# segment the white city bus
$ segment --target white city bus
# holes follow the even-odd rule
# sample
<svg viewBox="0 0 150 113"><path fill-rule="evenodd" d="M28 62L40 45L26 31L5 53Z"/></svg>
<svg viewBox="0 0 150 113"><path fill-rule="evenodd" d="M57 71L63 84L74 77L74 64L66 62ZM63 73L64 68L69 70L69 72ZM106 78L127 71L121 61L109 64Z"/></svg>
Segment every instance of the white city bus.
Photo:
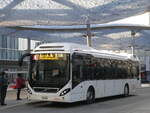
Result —
<svg viewBox="0 0 150 113"><path fill-rule="evenodd" d="M140 84L139 71L139 61L137 57L133 55L127 54L119 54L111 52L105 51L99 51L87 46L77 44L69 43L46 43L48 44L43 44L35 48L30 54L30 63L29 78L27 90L28 90L28 99L33 100L47 101L56 102L71 102L84 101L84 100L88 103L93 103L96 98L118 95L123 95L127 96L130 94L134 93L136 89Z"/></svg>

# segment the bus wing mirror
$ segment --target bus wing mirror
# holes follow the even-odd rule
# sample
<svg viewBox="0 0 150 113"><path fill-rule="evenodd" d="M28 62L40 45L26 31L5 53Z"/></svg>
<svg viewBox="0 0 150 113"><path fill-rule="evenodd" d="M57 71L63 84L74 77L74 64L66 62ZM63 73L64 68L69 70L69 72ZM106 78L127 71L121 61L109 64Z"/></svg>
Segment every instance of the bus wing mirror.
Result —
<svg viewBox="0 0 150 113"><path fill-rule="evenodd" d="M30 53L26 53L20 57L18 63L20 67L22 66L24 58L32 55Z"/></svg>

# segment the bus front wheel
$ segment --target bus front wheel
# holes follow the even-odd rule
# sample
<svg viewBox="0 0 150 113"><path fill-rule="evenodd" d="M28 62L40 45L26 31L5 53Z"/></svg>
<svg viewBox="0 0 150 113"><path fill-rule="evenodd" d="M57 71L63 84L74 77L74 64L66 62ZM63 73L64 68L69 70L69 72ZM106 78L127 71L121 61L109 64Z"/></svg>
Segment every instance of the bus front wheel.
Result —
<svg viewBox="0 0 150 113"><path fill-rule="evenodd" d="M93 88L91 87L90 87L87 92L86 97L86 102L87 104L91 104L95 102L95 93Z"/></svg>
<svg viewBox="0 0 150 113"><path fill-rule="evenodd" d="M129 96L129 86L126 84L124 88L124 95L125 97Z"/></svg>

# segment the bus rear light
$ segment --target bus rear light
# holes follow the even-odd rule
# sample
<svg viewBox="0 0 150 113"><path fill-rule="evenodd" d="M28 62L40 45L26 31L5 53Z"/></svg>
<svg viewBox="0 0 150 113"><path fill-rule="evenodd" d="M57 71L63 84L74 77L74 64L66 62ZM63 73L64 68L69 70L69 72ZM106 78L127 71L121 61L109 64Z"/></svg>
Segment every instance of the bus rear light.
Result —
<svg viewBox="0 0 150 113"><path fill-rule="evenodd" d="M68 93L68 92L72 89L68 88L64 90L60 93L60 96L63 96Z"/></svg>

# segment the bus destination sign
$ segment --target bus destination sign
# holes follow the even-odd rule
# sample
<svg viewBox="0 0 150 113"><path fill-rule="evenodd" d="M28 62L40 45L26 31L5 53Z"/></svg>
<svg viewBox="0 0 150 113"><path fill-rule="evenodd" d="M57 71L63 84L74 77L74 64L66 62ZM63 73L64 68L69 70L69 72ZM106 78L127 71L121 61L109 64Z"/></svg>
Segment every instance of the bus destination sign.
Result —
<svg viewBox="0 0 150 113"><path fill-rule="evenodd" d="M57 54L59 53L52 53L50 54L37 54L33 55L33 60L58 60L64 58L64 54L59 54L61 53Z"/></svg>

